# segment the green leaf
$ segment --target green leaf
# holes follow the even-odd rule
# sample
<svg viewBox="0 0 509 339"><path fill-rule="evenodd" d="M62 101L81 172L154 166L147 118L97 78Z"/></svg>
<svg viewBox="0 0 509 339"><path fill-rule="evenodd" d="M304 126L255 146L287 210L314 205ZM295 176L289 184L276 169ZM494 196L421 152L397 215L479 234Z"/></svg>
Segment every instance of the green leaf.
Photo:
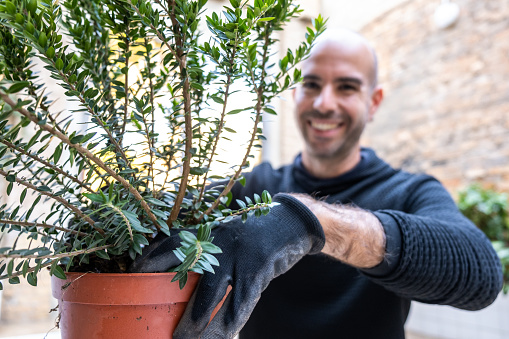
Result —
<svg viewBox="0 0 509 339"><path fill-rule="evenodd" d="M179 288L182 290L185 286L187 282L188 276L187 271L181 278L180 276L179 283Z"/></svg>
<svg viewBox="0 0 509 339"><path fill-rule="evenodd" d="M62 152L62 148L63 148L62 144L59 144L56 148L53 155L53 160L55 164L58 163L59 160L61 156Z"/></svg>
<svg viewBox="0 0 509 339"><path fill-rule="evenodd" d="M14 260L13 260L9 261L9 262L7 266L7 275L10 276L13 274L14 264Z"/></svg>
<svg viewBox="0 0 509 339"><path fill-rule="evenodd" d="M23 263L22 272L24 277L26 277L29 267L30 269L29 264L29 260L25 260Z"/></svg>
<svg viewBox="0 0 509 339"><path fill-rule="evenodd" d="M253 204L252 200L248 197L246 195L245 198L246 203L247 201L248 206L252 206Z"/></svg>
<svg viewBox="0 0 509 339"><path fill-rule="evenodd" d="M235 109L230 111L226 114L228 115L232 115L237 114L245 110L246 109Z"/></svg>
<svg viewBox="0 0 509 339"><path fill-rule="evenodd" d="M29 86L29 82L27 81L19 81L21 82L17 82L10 86L8 92L12 94L20 91Z"/></svg>
<svg viewBox="0 0 509 339"><path fill-rule="evenodd" d="M209 226L205 225L200 225L199 230L198 228L197 239L200 241L208 241L211 234L211 230Z"/></svg>
<svg viewBox="0 0 509 339"><path fill-rule="evenodd" d="M143 236L144 235L139 234L135 234L133 237L134 242L141 245L149 245L149 243L148 239Z"/></svg>
<svg viewBox="0 0 509 339"><path fill-rule="evenodd" d="M224 100L222 98L215 96L211 96L212 100L216 102L216 103L223 104L224 104Z"/></svg>
<svg viewBox="0 0 509 339"><path fill-rule="evenodd" d="M51 46L47 49L46 54L46 56L50 59L52 59L55 55L55 50L53 46Z"/></svg>
<svg viewBox="0 0 509 339"><path fill-rule="evenodd" d="M5 5L6 9L9 14L13 14L13 16L16 12L16 6L10 1L5 1Z"/></svg>
<svg viewBox="0 0 509 339"><path fill-rule="evenodd" d="M90 133L89 133L83 136L83 139L82 137L81 142L82 144L88 141L96 135L96 133L94 132Z"/></svg>
<svg viewBox="0 0 509 339"><path fill-rule="evenodd" d="M170 206L163 202L157 199L148 197L144 199L149 203L157 206L166 207L170 207Z"/></svg>
<svg viewBox="0 0 509 339"><path fill-rule="evenodd" d="M58 265L53 265L53 263L50 272L53 275L60 279L65 280L66 278L66 276L64 270Z"/></svg>
<svg viewBox="0 0 509 339"><path fill-rule="evenodd" d="M262 197L261 197L263 202L267 204L270 204L272 202L272 198L270 194L267 190L264 190L262 193Z"/></svg>
<svg viewBox="0 0 509 339"><path fill-rule="evenodd" d="M8 184L6 192L8 196L9 196L12 191L13 187L13 183L12 182Z"/></svg>
<svg viewBox="0 0 509 339"><path fill-rule="evenodd" d="M231 202L233 199L233 195L231 191L226 195L227 199L227 200L225 204L227 206L229 206Z"/></svg>
<svg viewBox="0 0 509 339"><path fill-rule="evenodd" d="M24 19L24 18L22 14L18 13L16 13L15 18L15 22L21 25L22 23L23 25Z"/></svg>
<svg viewBox="0 0 509 339"><path fill-rule="evenodd" d="M212 265L216 266L220 266L220 264L218 260L213 255L206 253L202 253L202 258L207 261Z"/></svg>
<svg viewBox="0 0 509 339"><path fill-rule="evenodd" d="M25 188L22 192L20 196L20 204L22 204L26 196L28 188Z"/></svg>
<svg viewBox="0 0 509 339"><path fill-rule="evenodd" d="M27 8L30 13L32 16L33 18L36 13L37 7L37 0L30 0L28 4L27 3Z"/></svg>
<svg viewBox="0 0 509 339"><path fill-rule="evenodd" d="M258 204L262 203L261 199L259 195L255 193L253 196L254 196L254 199L257 204Z"/></svg>
<svg viewBox="0 0 509 339"><path fill-rule="evenodd" d="M60 71L61 70L63 69L64 65L63 60L60 58L59 57L55 63L55 68Z"/></svg>
<svg viewBox="0 0 509 339"><path fill-rule="evenodd" d="M237 199L236 200L237 204L241 207L240 208L244 209L247 208L246 203L244 201Z"/></svg>
<svg viewBox="0 0 509 339"><path fill-rule="evenodd" d="M47 37L45 32L41 32L38 39L39 45L44 48L45 46L46 48L47 41Z"/></svg>
<svg viewBox="0 0 509 339"><path fill-rule="evenodd" d="M179 231L179 236L184 242L191 243L195 243L197 240L196 236L192 233L188 231L181 231L180 233Z"/></svg>
<svg viewBox="0 0 509 339"><path fill-rule="evenodd" d="M10 284L19 284L20 282L20 281L19 277L15 277L11 278L8 280Z"/></svg>
<svg viewBox="0 0 509 339"><path fill-rule="evenodd" d="M201 84L194 82L192 82L191 85L191 87L199 90L204 91L205 89Z"/></svg>
<svg viewBox="0 0 509 339"><path fill-rule="evenodd" d="M88 88L84 94L85 97L88 98L92 98L96 96L99 92L98 90L93 88L89 88L89 90Z"/></svg>
<svg viewBox="0 0 509 339"><path fill-rule="evenodd" d="M100 258L108 260L110 259L110 257L106 251L104 250L101 250L93 252Z"/></svg>
<svg viewBox="0 0 509 339"><path fill-rule="evenodd" d="M265 17L261 18L257 21L260 22L264 22L271 21L275 19L275 17Z"/></svg>
<svg viewBox="0 0 509 339"><path fill-rule="evenodd" d="M143 227L138 219L138 216L134 213L130 211L125 210L121 210L122 214L124 214L131 224L132 228L137 231L141 233L153 233L153 231L147 228Z"/></svg>
<svg viewBox="0 0 509 339"><path fill-rule="evenodd" d="M37 275L34 273L36 272L32 272L27 275L27 281L29 284L33 286L37 286Z"/></svg>
<svg viewBox="0 0 509 339"><path fill-rule="evenodd" d="M82 139L83 139L83 135L77 135L73 137L69 140L71 144L77 144L81 143Z"/></svg>
<svg viewBox="0 0 509 339"><path fill-rule="evenodd" d="M221 249L217 246L213 244L210 242L201 242L201 245L204 252L210 253L212 254L223 253Z"/></svg>
<svg viewBox="0 0 509 339"><path fill-rule="evenodd" d="M30 22L29 21L26 25L26 31L31 34L33 34L35 32L35 28L33 24Z"/></svg>
<svg viewBox="0 0 509 339"><path fill-rule="evenodd" d="M273 115L277 115L277 112L271 108L267 107L264 107L264 111L268 113Z"/></svg>

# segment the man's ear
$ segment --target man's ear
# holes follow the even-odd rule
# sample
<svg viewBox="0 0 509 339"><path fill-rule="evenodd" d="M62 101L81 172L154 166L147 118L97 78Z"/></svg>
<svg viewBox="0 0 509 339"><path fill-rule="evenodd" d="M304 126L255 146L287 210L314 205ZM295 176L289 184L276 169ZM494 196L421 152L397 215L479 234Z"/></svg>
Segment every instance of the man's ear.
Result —
<svg viewBox="0 0 509 339"><path fill-rule="evenodd" d="M373 91L371 95L371 104L369 110L369 117L368 121L372 121L374 115L378 109L383 99L383 91L382 87L378 86L373 90Z"/></svg>
<svg viewBox="0 0 509 339"><path fill-rule="evenodd" d="M292 99L295 100L296 90L296 86L294 86L294 88L292 90Z"/></svg>

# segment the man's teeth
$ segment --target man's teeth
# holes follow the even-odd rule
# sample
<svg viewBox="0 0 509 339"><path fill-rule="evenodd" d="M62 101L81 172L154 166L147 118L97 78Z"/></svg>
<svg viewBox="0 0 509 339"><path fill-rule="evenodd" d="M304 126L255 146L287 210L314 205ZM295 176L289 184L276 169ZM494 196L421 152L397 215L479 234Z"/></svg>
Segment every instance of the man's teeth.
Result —
<svg viewBox="0 0 509 339"><path fill-rule="evenodd" d="M326 130L330 130L338 127L338 123L323 123L311 122L311 126L316 129L325 131Z"/></svg>

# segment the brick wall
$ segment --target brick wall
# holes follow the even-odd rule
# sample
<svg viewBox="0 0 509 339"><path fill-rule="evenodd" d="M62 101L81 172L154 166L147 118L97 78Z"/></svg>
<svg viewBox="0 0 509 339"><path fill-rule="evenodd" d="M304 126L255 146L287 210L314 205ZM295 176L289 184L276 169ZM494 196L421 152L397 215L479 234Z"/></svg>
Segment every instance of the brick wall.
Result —
<svg viewBox="0 0 509 339"><path fill-rule="evenodd" d="M365 26L361 31L374 45L380 60L380 79L385 91L386 99L365 134L364 143L373 146L380 155L393 165L412 171L422 171L437 176L452 192L472 181L481 181L498 189L509 192L509 0L456 0L461 10L457 23L452 27L442 30L435 27L431 18L440 1L413 0L396 7Z"/></svg>

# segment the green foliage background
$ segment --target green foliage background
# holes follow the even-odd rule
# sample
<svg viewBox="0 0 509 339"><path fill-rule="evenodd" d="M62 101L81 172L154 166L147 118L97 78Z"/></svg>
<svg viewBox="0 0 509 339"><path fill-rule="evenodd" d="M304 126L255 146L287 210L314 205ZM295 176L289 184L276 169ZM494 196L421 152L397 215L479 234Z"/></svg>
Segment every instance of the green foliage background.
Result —
<svg viewBox="0 0 509 339"><path fill-rule="evenodd" d="M462 213L483 231L491 241L502 263L504 272L504 285L503 290L505 294L509 291L509 196L505 193L498 192L494 190L484 188L479 184L472 184L459 193L458 206Z"/></svg>

